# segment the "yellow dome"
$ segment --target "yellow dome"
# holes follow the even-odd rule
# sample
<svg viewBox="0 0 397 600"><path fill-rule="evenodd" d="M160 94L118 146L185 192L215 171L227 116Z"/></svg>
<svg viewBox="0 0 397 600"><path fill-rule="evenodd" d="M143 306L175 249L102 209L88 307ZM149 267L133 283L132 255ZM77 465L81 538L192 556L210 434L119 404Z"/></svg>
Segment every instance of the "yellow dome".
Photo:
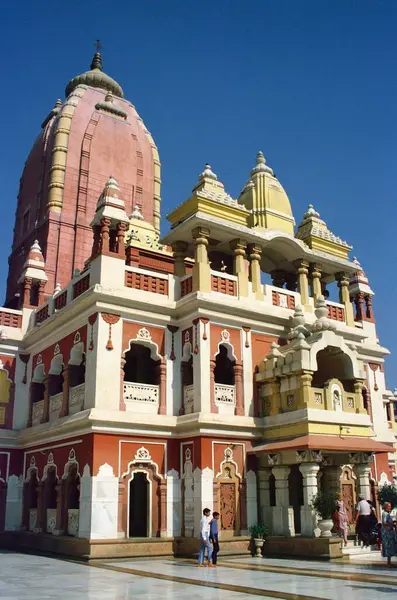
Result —
<svg viewBox="0 0 397 600"><path fill-rule="evenodd" d="M295 223L289 199L283 187L275 176L273 171L267 164L262 152L258 152L255 167L251 170L251 175L240 195L239 202L245 206L251 212L251 216L249 220L249 226L256 229L261 230L270 229L282 231L294 236L294 225Z"/></svg>

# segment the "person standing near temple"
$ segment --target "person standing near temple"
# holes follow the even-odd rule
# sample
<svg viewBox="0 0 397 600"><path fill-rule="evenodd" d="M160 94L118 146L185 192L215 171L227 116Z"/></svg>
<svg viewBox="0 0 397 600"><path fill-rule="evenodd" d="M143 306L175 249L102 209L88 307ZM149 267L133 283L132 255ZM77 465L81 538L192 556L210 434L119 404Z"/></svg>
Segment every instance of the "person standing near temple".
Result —
<svg viewBox="0 0 397 600"><path fill-rule="evenodd" d="M336 510L334 516L334 525L338 532L342 536L345 547L347 545L348 527L348 517L345 505L341 493L336 493Z"/></svg>
<svg viewBox="0 0 397 600"><path fill-rule="evenodd" d="M210 515L211 513L210 509L206 508L203 511L203 515L200 522L200 543L199 558L199 562L198 567L204 567L205 553L207 548L207 558L209 567L213 567L212 561L212 549L210 541L210 525L211 519Z"/></svg>
<svg viewBox="0 0 397 600"><path fill-rule="evenodd" d="M212 565L215 567L217 564L217 558L220 547L219 546L219 538L218 521L220 516L218 512L213 512L213 518L210 524L210 539L213 545L212 552Z"/></svg>
<svg viewBox="0 0 397 600"><path fill-rule="evenodd" d="M359 494L359 501L357 506L357 510L355 522L357 535L360 541L364 546L368 547L370 544L370 533L372 522L373 508L365 498L363 494Z"/></svg>
<svg viewBox="0 0 397 600"><path fill-rule="evenodd" d="M397 550L396 531L394 525L393 520L390 513L392 508L391 504L388 502L383 503L381 538L382 540L382 556L387 558L387 564L390 565L392 556L397 556Z"/></svg>

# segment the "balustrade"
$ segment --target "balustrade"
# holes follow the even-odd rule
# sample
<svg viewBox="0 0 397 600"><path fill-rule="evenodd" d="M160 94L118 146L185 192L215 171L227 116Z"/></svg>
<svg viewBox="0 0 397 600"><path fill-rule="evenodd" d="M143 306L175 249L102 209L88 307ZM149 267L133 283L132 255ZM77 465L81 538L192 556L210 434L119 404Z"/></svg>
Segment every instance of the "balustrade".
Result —
<svg viewBox="0 0 397 600"><path fill-rule="evenodd" d="M57 394L50 397L50 402L49 419L51 423L57 419L58 419L60 411L62 405L63 393L61 392Z"/></svg>
<svg viewBox="0 0 397 600"><path fill-rule="evenodd" d="M184 410L185 414L190 414L194 412L194 385L190 385L188 386L184 386Z"/></svg>
<svg viewBox="0 0 397 600"><path fill-rule="evenodd" d="M233 385L219 384L215 383L214 388L214 392L215 404L218 408L219 414L229 414L234 415L235 410L236 400L235 386Z"/></svg>
<svg viewBox="0 0 397 600"><path fill-rule="evenodd" d="M85 387L85 383L69 388L69 402L68 406L69 410L69 414L74 414L81 411L84 407Z"/></svg>
<svg viewBox="0 0 397 600"><path fill-rule="evenodd" d="M79 509L68 509L68 510L67 533L72 536L78 537L79 523Z"/></svg>
<svg viewBox="0 0 397 600"><path fill-rule="evenodd" d="M157 414L159 409L160 387L159 385L144 384L131 382L124 382L123 387L123 394L126 411L131 411L143 413Z"/></svg>
<svg viewBox="0 0 397 600"><path fill-rule="evenodd" d="M32 407L32 426L34 426L40 424L42 420L44 412L44 399L34 403Z"/></svg>

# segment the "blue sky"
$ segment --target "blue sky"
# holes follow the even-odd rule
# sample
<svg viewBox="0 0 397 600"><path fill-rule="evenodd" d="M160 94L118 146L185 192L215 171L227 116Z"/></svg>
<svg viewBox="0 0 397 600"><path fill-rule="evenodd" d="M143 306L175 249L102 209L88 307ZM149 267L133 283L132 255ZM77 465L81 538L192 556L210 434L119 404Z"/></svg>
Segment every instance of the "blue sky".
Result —
<svg viewBox="0 0 397 600"><path fill-rule="evenodd" d="M104 70L120 82L156 140L162 164L162 215L189 195L205 162L209 161L230 194L237 197L253 165L257 151L261 149L289 195L297 223L311 202L334 232L351 243L367 273L376 295L374 305L380 341L395 354L388 359L388 387L397 386L397 355L395 301L397 297L396 256L396 217L395 178L397 159L396 119L397 93L397 3L393 0L179 0L70 1L66 4L21 0L3 6L0 45L2 60L1 122L2 142L0 153L2 189L3 227L0 243L1 298L4 293L19 179L23 165L41 123L58 97L62 97L67 80L89 67L96 37L102 39Z"/></svg>

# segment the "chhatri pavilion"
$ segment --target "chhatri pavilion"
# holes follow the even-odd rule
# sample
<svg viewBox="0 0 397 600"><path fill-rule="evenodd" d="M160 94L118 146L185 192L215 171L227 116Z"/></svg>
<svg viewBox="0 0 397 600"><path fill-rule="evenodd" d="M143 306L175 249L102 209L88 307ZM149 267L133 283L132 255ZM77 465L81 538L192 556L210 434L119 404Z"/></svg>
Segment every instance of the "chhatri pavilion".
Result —
<svg viewBox="0 0 397 600"><path fill-rule="evenodd" d="M0 309L0 533L3 546L40 549L91 557L149 554L189 554L197 549L200 516L204 507L219 511L223 542L232 550L248 548L248 529L259 521L269 527L268 551L340 555L339 541L320 537L311 498L319 491L342 492L351 522L358 493L376 502L378 487L394 479L396 464L395 398L385 385L384 360L388 352L377 339L372 287L348 243L332 232L313 205L295 222L290 200L261 151L253 154L252 169L238 199L231 197L211 166L206 164L192 190L169 214L170 230L162 237L160 231L161 182L159 153L154 140L120 85L103 71L101 54L96 53L89 70L67 83L64 100L57 100L43 121L21 176L4 308Z"/></svg>

